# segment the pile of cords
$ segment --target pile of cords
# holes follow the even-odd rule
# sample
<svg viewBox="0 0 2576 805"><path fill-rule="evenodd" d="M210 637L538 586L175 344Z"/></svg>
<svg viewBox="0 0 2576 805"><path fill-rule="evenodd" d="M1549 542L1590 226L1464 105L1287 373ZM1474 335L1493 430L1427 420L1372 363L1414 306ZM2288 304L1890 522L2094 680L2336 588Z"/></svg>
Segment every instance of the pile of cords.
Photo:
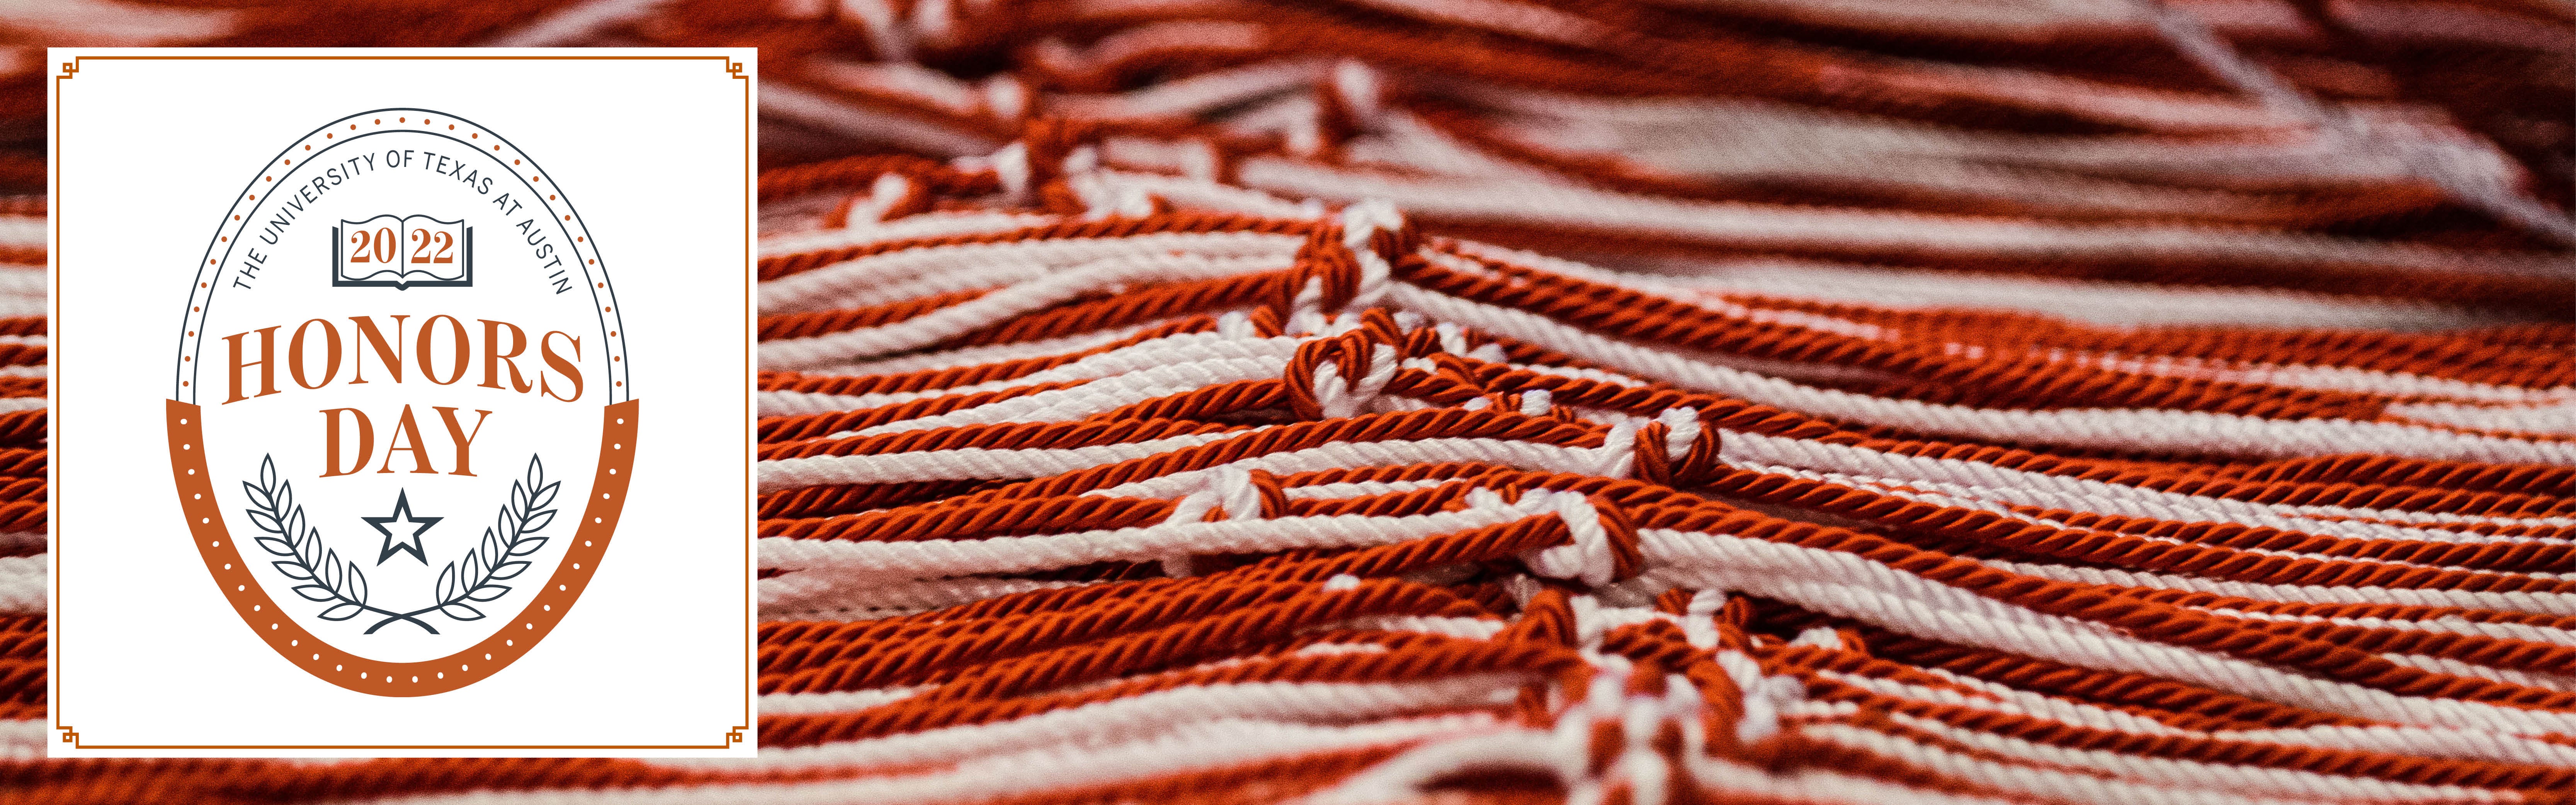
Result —
<svg viewBox="0 0 2576 805"><path fill-rule="evenodd" d="M198 4L75 1L0 22L0 33L48 44L761 46L760 447L760 756L753 760L44 760L42 196L0 202L0 402L0 796L11 802L1086 802L2071 803L2570 802L2576 795L2576 233L2565 219L2576 13L2538 0L2207 2L1376 0L1292 5L1241 0ZM41 117L41 53L0 82L0 125Z"/></svg>

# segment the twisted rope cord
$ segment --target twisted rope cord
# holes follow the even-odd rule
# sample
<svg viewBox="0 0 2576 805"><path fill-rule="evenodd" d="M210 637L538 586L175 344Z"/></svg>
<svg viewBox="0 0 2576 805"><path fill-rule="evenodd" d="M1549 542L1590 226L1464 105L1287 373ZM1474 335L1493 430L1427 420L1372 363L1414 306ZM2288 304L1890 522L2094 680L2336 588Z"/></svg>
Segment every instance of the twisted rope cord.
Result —
<svg viewBox="0 0 2576 805"><path fill-rule="evenodd" d="M2055 8L2000 22L1948 7L1853 12L1799 2L1689 12L1618 0L1122 6L1025 0L472 8L442 0L402 14L342 3L235 10L197 43L268 44L317 31L402 31L408 45L503 41L759 44L785 152L870 153L763 174L761 453L763 758L739 763L538 759L351 762L0 760L1 787L31 802L382 799L1205 801L1595 798L1625 802L2552 799L2573 783L2575 489L2563 254L2440 202L2442 193L2362 155L2323 153L2272 97L2237 98L2158 45L2163 17L2078 20ZM0 714L28 726L43 716L45 474L42 284L0 276L0 374ZM2446 167L2566 195L2528 143L2463 105L2446 122L2368 125L2469 160ZM2486 40L2441 45L2475 65L2565 21L2518 5L2452 4ZM41 263L44 199L0 198L0 263ZM2339 86L2287 90L2343 97L2391 65L2354 56ZM2267 68L2298 82L2332 72L2266 54ZM0 184L41 161L0 148Z"/></svg>

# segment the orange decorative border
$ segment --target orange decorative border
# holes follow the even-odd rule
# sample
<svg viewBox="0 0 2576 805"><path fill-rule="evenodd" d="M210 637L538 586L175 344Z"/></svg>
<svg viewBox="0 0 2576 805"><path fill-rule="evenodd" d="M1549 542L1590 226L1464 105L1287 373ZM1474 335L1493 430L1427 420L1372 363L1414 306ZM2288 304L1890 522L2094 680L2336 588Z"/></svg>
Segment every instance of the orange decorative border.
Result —
<svg viewBox="0 0 2576 805"><path fill-rule="evenodd" d="M633 451L604 448L595 484L614 498L592 501L586 514L597 522L583 523L575 535L591 547L573 546L548 582L559 589L542 590L519 619L528 644L518 646L506 628L464 652L422 663L385 663L338 651L285 618L274 618L275 630L257 630L256 622L275 605L244 570L218 569L243 564L236 546L213 544L231 541L211 496L211 485L200 452L182 446L202 443L194 404L168 400L173 467L185 513L202 521L190 526L215 580L241 588L225 592L240 615L289 661L304 656L296 665L345 688L383 695L420 696L456 689L497 672L538 642L557 623L594 571L622 505ZM745 182L756 182L752 149L753 92L745 64L720 55L403 56L398 55L78 56L62 63L49 104L54 118L50 142L53 242L50 256L57 276L52 287L52 319L62 319L59 273L66 259L60 244L61 195L61 114L64 83L78 76L81 61L236 60L321 61L571 60L716 61L743 84ZM160 745L83 743L77 727L64 722L60 676L48 665L48 706L60 741L81 748L155 750L308 749L493 750L544 749L581 750L661 750L724 749L743 742L756 724L752 678L745 667L743 713L717 743L654 745L497 744L474 745ZM634 444L637 402L631 399L604 409L603 444ZM60 451L62 369L50 362L48 450ZM756 215L747 200L744 207L743 276L754 277ZM48 618L49 658L60 653L64 642L56 620ZM409 691L362 689L377 679L402 679L426 673L419 682L381 682ZM748 435L757 422L746 398L740 416ZM745 566L741 601L751 601L752 575ZM63 528L63 511L53 511L48 526L58 536ZM367 672L368 680L355 679L356 670L320 671L325 663ZM742 469L745 490L751 488L752 463L747 455ZM747 552L756 536L756 528L747 521L743 534ZM745 297L746 323L756 321L755 300ZM61 551L52 550L54 579L61 579ZM753 645L749 618L745 618L742 645ZM49 613L60 613L59 590L49 602ZM450 662L461 667L455 676L443 671ZM48 477L49 487L61 489L59 477ZM477 664L470 657L488 654L489 659Z"/></svg>

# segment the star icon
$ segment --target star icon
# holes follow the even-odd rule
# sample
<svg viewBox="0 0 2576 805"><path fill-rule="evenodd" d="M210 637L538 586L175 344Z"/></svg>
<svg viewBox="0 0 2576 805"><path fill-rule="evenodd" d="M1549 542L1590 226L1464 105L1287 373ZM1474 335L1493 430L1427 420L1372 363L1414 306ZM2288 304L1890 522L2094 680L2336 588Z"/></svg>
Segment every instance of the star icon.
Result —
<svg viewBox="0 0 2576 805"><path fill-rule="evenodd" d="M444 518L436 517L417 517L409 510L406 491L398 492L397 502L392 514L384 517L360 517L385 536L385 541L378 560L379 565L399 552L408 552L425 565L426 557L420 542L421 534ZM409 534L398 537L386 526L397 521L413 526Z"/></svg>

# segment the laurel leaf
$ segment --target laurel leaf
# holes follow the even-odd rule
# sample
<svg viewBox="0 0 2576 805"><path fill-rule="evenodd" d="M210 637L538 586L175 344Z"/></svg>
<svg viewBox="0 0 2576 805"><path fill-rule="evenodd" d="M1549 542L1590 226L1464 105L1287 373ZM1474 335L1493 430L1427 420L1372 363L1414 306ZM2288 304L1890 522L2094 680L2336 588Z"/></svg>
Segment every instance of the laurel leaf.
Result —
<svg viewBox="0 0 2576 805"><path fill-rule="evenodd" d="M256 527L265 532L276 534L282 534L287 533L284 529L275 515L266 510L260 509L247 509L246 512Z"/></svg>
<svg viewBox="0 0 2576 805"><path fill-rule="evenodd" d="M548 508L561 484L545 482L541 458L533 455L526 479L513 482L509 497L498 507L493 525L485 530L480 541L461 561L450 563L440 575L437 584L441 613L458 620L482 619L483 613L461 601L489 602L507 596L512 587L494 582L522 575L532 564L527 561L514 561L510 558L536 553L548 540L527 535L550 524L556 512Z"/></svg>
<svg viewBox="0 0 2576 805"><path fill-rule="evenodd" d="M292 590L305 599L318 602L334 600L339 597L323 585L315 584L295 586Z"/></svg>
<svg viewBox="0 0 2576 805"><path fill-rule="evenodd" d="M242 484L245 489L246 495L253 503L255 507L263 509L274 509L273 499L269 493L248 481L243 481Z"/></svg>
<svg viewBox="0 0 2576 805"><path fill-rule="evenodd" d="M264 454L259 474L260 486L264 489L276 489L278 482L277 476L272 457Z"/></svg>
<svg viewBox="0 0 2576 805"><path fill-rule="evenodd" d="M297 551L297 558L308 567L319 565L321 560L322 544L318 534L318 530L308 529L300 546Z"/></svg>
<svg viewBox="0 0 2576 805"><path fill-rule="evenodd" d="M279 561L271 563L277 570L291 579L304 580L313 580L312 572L299 563L288 561Z"/></svg>
<svg viewBox="0 0 2576 805"><path fill-rule="evenodd" d="M283 531L278 532L282 536L292 535L304 531L306 527L304 511L300 506L292 510L285 519Z"/></svg>
<svg viewBox="0 0 2576 805"><path fill-rule="evenodd" d="M342 563L336 558L336 551L327 551L324 560L320 563L322 582L333 590L343 589L342 580Z"/></svg>
<svg viewBox="0 0 2576 805"><path fill-rule="evenodd" d="M262 536L255 538L255 542L272 554L282 556L294 556L295 552L290 544L283 540L273 537Z"/></svg>
<svg viewBox="0 0 2576 805"><path fill-rule="evenodd" d="M360 602L365 602L369 597L367 583L363 574L354 563L350 563L348 568L351 591L350 599Z"/></svg>
<svg viewBox="0 0 2576 805"><path fill-rule="evenodd" d="M332 621L340 621L349 619L363 611L363 607L353 603L342 603L326 609L317 616L322 619Z"/></svg>
<svg viewBox="0 0 2576 805"><path fill-rule="evenodd" d="M271 511L280 512L301 508L296 504L291 483L281 482L276 485L275 504L271 507Z"/></svg>

